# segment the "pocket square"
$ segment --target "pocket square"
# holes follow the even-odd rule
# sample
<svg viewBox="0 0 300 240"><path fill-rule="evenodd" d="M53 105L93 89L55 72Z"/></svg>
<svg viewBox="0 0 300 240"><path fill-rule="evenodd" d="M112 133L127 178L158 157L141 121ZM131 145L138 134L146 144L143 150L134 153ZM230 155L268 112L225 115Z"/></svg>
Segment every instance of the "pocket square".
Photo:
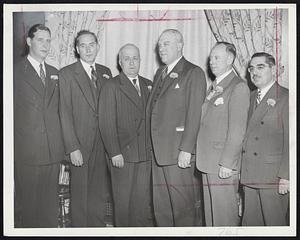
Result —
<svg viewBox="0 0 300 240"><path fill-rule="evenodd" d="M175 89L176 89L180 88L178 82L175 87Z"/></svg>
<svg viewBox="0 0 300 240"><path fill-rule="evenodd" d="M184 126L178 126L177 128L176 126L176 131L179 132L184 131Z"/></svg>

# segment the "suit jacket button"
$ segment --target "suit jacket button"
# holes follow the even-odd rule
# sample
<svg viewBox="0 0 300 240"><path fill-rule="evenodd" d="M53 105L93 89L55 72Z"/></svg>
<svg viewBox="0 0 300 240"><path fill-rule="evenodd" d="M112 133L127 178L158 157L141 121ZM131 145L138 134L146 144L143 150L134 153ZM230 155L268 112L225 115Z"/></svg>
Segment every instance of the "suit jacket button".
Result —
<svg viewBox="0 0 300 240"><path fill-rule="evenodd" d="M261 122L262 126L264 123L262 120Z"/></svg>
<svg viewBox="0 0 300 240"><path fill-rule="evenodd" d="M255 140L258 140L260 138L256 137L255 136Z"/></svg>
<svg viewBox="0 0 300 240"><path fill-rule="evenodd" d="M254 155L257 156L257 154L258 153L254 152Z"/></svg>
<svg viewBox="0 0 300 240"><path fill-rule="evenodd" d="M242 154L246 153L245 152L244 148L242 151Z"/></svg>

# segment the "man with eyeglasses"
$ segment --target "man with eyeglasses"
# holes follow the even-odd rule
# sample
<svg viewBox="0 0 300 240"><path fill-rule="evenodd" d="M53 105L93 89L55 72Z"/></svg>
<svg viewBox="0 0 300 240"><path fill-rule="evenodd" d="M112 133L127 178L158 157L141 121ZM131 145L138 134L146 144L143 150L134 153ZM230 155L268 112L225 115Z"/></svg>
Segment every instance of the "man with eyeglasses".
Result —
<svg viewBox="0 0 300 240"><path fill-rule="evenodd" d="M200 128L197 140L197 148L196 157L197 169L202 172L203 182L204 203L206 226L238 226L240 222L238 208L239 199L238 190L239 175L241 159L242 143L245 135L246 129L250 98L250 92L246 82L236 75L233 69L233 65L236 55L236 50L233 44L226 42L218 42L211 50L209 61L210 67L216 78L208 92L206 99L202 107L202 114Z"/></svg>
<svg viewBox="0 0 300 240"><path fill-rule="evenodd" d="M282 226L287 225L287 215L289 191L289 117L288 90L280 86L277 82L275 61L274 57L264 52L254 53L251 59L248 70L250 74L251 80L256 86L258 90L251 92L251 97L247 131L243 146L241 178L241 183L244 187L245 199L245 208L242 223L245 226Z"/></svg>
<svg viewBox="0 0 300 240"><path fill-rule="evenodd" d="M150 198L151 197L150 186L151 161L146 158L145 133L145 110L147 99L150 93L152 82L139 75L140 61L141 61L139 49L133 44L125 44L119 51L118 58L122 72L104 85L99 98L99 124L102 137L110 159L108 164L110 171L113 195L115 227L153 226L152 222Z"/></svg>
<svg viewBox="0 0 300 240"><path fill-rule="evenodd" d="M98 39L94 33L86 30L78 31L75 41L75 54L78 59L78 61L61 69L59 74L60 100L60 114L65 150L70 157L71 163L71 205L72 227L88 227L105 226L104 217L106 213L106 209L108 176L104 146L100 134L98 123L98 100L100 91L104 83L111 77L111 73L110 69L102 65L94 63L99 49Z"/></svg>

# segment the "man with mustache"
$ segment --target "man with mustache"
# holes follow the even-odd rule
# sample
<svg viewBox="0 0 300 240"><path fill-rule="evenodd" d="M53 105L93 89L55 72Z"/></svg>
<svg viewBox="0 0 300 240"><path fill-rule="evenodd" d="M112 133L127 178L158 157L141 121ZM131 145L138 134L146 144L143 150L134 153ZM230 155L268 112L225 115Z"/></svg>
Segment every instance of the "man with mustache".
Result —
<svg viewBox="0 0 300 240"><path fill-rule="evenodd" d="M243 226L284 226L288 224L287 217L289 194L289 93L287 89L280 86L276 81L276 67L274 57L264 52L254 53L251 59L248 70L252 81L258 89L251 93L251 98L249 115L248 120L248 126L243 146L243 154L241 176L241 183L244 187L245 199L245 209L242 222Z"/></svg>

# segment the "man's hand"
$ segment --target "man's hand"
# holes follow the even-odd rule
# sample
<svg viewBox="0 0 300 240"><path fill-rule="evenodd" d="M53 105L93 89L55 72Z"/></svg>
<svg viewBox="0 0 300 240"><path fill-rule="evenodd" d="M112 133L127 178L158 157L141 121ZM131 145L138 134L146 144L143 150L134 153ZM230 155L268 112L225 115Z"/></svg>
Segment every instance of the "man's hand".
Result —
<svg viewBox="0 0 300 240"><path fill-rule="evenodd" d="M232 169L231 169L221 166L219 169L219 177L225 179L223 178L228 178L232 176L233 174Z"/></svg>
<svg viewBox="0 0 300 240"><path fill-rule="evenodd" d="M278 189L279 194L285 194L289 192L290 191L290 187L289 180L284 179L280 178L279 180L279 184Z"/></svg>
<svg viewBox="0 0 300 240"><path fill-rule="evenodd" d="M182 151L180 151L178 157L178 165L180 168L184 168L191 167L190 161L191 159L191 153L186 152Z"/></svg>
<svg viewBox="0 0 300 240"><path fill-rule="evenodd" d="M115 167L119 168L123 168L124 166L124 159L122 155L123 154L118 154L120 155L117 155L113 157L112 158L112 165Z"/></svg>
<svg viewBox="0 0 300 240"><path fill-rule="evenodd" d="M83 159L81 151L78 149L70 153L70 155L71 161L74 166L82 166L83 162Z"/></svg>

